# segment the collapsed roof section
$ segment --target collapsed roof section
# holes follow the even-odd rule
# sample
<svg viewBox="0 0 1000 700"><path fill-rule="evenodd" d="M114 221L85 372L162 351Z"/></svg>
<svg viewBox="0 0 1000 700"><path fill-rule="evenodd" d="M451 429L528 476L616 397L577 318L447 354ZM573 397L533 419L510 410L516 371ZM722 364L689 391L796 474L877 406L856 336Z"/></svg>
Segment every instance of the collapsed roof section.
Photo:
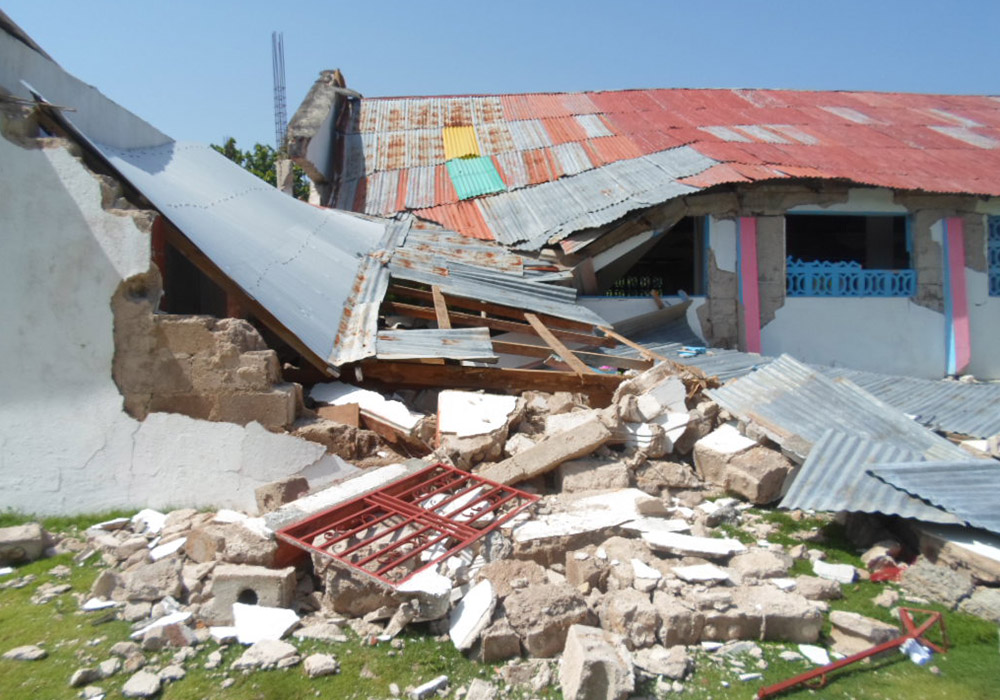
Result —
<svg viewBox="0 0 1000 700"><path fill-rule="evenodd" d="M854 92L700 89L634 90L584 93L358 99L333 83L325 71L289 126L297 135L292 155L326 181L328 205L386 217L406 210L472 237L533 251L568 235L608 224L628 213L721 184L798 179L831 179L903 190L1000 195L1000 102L996 97ZM321 124L316 113L325 110Z"/></svg>
<svg viewBox="0 0 1000 700"><path fill-rule="evenodd" d="M168 220L183 240L188 256L203 257L260 311L261 319L308 359L321 368L336 367L373 357L496 360L487 334L430 329L411 336L407 330L379 335L378 317L391 277L439 287L442 293L520 308L592 327L607 325L599 316L574 304L575 292L543 282L549 263L539 267L490 243L472 245L464 238L448 231L411 230L412 219L388 221L312 206L282 194L207 146L173 140L63 70L57 64L8 32L0 32L4 54L19 57L0 72L1 83L23 100L36 99L53 122L110 167Z"/></svg>

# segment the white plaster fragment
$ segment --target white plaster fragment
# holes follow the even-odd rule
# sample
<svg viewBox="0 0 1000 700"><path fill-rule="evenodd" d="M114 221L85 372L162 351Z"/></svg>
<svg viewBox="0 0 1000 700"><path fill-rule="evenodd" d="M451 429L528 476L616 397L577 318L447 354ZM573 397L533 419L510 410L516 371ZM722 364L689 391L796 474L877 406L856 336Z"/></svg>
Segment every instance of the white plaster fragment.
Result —
<svg viewBox="0 0 1000 700"><path fill-rule="evenodd" d="M625 530L637 533L653 532L670 533L686 533L690 531L690 525L687 521L680 519L644 518L640 518L624 523L621 527Z"/></svg>
<svg viewBox="0 0 1000 700"><path fill-rule="evenodd" d="M150 548L150 557L154 562L178 551L185 545L187 537L182 537L154 547Z"/></svg>
<svg viewBox="0 0 1000 700"><path fill-rule="evenodd" d="M710 641L701 641L700 646L707 651L712 652L716 651L724 645L720 642Z"/></svg>
<svg viewBox="0 0 1000 700"><path fill-rule="evenodd" d="M398 586L397 591L404 593L422 593L434 596L441 596L448 595L452 589L453 583L451 579L438 573L432 567L417 573Z"/></svg>
<svg viewBox="0 0 1000 700"><path fill-rule="evenodd" d="M791 578L782 578L777 578L768 579L770 582L781 590L788 591L793 590L796 586L795 580Z"/></svg>
<svg viewBox="0 0 1000 700"><path fill-rule="evenodd" d="M86 611L93 611L105 609L117 606L118 603L111 601L98 598L91 598L80 605L80 609Z"/></svg>
<svg viewBox="0 0 1000 700"><path fill-rule="evenodd" d="M815 665L824 666L831 662L830 657L826 649L818 646L805 644L798 644L798 650L803 656Z"/></svg>
<svg viewBox="0 0 1000 700"><path fill-rule="evenodd" d="M640 560L632 557L631 562L635 576L638 578L654 580L659 580L662 576L661 572L651 567Z"/></svg>
<svg viewBox="0 0 1000 700"><path fill-rule="evenodd" d="M732 423L726 423L696 442L696 446L707 448L724 455L733 455L755 447L757 443L742 435Z"/></svg>
<svg viewBox="0 0 1000 700"><path fill-rule="evenodd" d="M517 406L517 398L513 396L475 393L466 391L445 390L440 392L438 399L438 428L441 433L455 434L459 437L467 437L492 433L502 428Z"/></svg>
<svg viewBox="0 0 1000 700"><path fill-rule="evenodd" d="M473 587L469 591L452 611L449 618L449 635L456 648L460 650L467 650L474 644L490 621L497 602L496 594L490 581L485 579Z"/></svg>
<svg viewBox="0 0 1000 700"><path fill-rule="evenodd" d="M728 582L732 580L728 572L721 568L711 564L698 565L679 567L674 567L673 572L676 576L684 581L691 583L698 582Z"/></svg>
<svg viewBox="0 0 1000 700"><path fill-rule="evenodd" d="M526 521L513 529L512 534L515 541L520 542L591 532L611 527L649 515L662 515L667 512L661 501L632 487L612 492L581 498L566 505L564 510L540 516Z"/></svg>
<svg viewBox="0 0 1000 700"><path fill-rule="evenodd" d="M279 640L298 623L299 617L295 612L289 609L234 603L232 608L234 624L239 642L248 645L264 640Z"/></svg>
<svg viewBox="0 0 1000 700"><path fill-rule="evenodd" d="M726 556L745 551L746 547L736 539L698 537L674 533L646 532L641 536L654 549L698 556L706 556L711 557Z"/></svg>
<svg viewBox="0 0 1000 700"><path fill-rule="evenodd" d="M315 401L334 405L357 404L364 410L379 418L389 422L401 428L406 432L412 431L424 416L410 411L403 402L386 398L381 394L339 382L316 384L309 394Z"/></svg>
<svg viewBox="0 0 1000 700"><path fill-rule="evenodd" d="M135 528L140 532L157 533L161 531L166 518L165 514L149 508L138 511L131 519L133 526L139 526Z"/></svg>
<svg viewBox="0 0 1000 700"><path fill-rule="evenodd" d="M115 531L121 529L133 520L127 517L117 518L111 519L97 523L86 529L89 531L99 530L110 531Z"/></svg>
<svg viewBox="0 0 1000 700"><path fill-rule="evenodd" d="M168 614L137 630L129 636L133 639L140 638L146 634L149 630L168 625L185 622L192 617L190 612L179 611Z"/></svg>
<svg viewBox="0 0 1000 700"><path fill-rule="evenodd" d="M848 584L853 582L856 577L856 571L853 566L846 564L832 564L819 560L815 560L812 564L814 573L819 577L836 581L842 584Z"/></svg>
<svg viewBox="0 0 1000 700"><path fill-rule="evenodd" d="M14 569L11 567L0 567L0 576L5 576L10 574L14 572Z"/></svg>
<svg viewBox="0 0 1000 700"><path fill-rule="evenodd" d="M237 639L238 633L236 628L232 626L214 626L209 628L209 632L212 638L217 642L221 644L235 642Z"/></svg>

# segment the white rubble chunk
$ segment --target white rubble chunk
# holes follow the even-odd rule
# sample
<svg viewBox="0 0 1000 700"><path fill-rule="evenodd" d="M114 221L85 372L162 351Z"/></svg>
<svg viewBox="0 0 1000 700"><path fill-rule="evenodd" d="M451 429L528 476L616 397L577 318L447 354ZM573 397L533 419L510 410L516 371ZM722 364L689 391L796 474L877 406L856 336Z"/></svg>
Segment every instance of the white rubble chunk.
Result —
<svg viewBox="0 0 1000 700"><path fill-rule="evenodd" d="M660 457L673 452L673 443L666 435L662 427L655 423L623 423L616 433L616 437L622 440L626 448L642 451L652 458Z"/></svg>
<svg viewBox="0 0 1000 700"><path fill-rule="evenodd" d="M664 408L655 396L649 393L638 396L636 402L636 406L640 415L644 421L651 421L663 413Z"/></svg>
<svg viewBox="0 0 1000 700"><path fill-rule="evenodd" d="M651 515L666 515L666 510L661 501L635 488L627 488L612 492L580 498L567 504L565 509L527 520L513 528L512 535L515 542L528 542L534 540L591 532L615 526Z"/></svg>
<svg viewBox="0 0 1000 700"><path fill-rule="evenodd" d="M703 556L708 558L721 557L726 557L736 553L746 551L746 547L736 539L699 537L676 533L644 532L641 537L654 549L685 555Z"/></svg>
<svg viewBox="0 0 1000 700"><path fill-rule="evenodd" d="M690 531L690 525L687 521L680 519L669 519L644 517L631 520L621 525L622 529L632 532L640 534L647 532L678 533L686 533Z"/></svg>
<svg viewBox="0 0 1000 700"><path fill-rule="evenodd" d="M450 679L445 675L441 675L411 690L408 694L411 700L425 700L434 695L440 690L447 687Z"/></svg>
<svg viewBox="0 0 1000 700"><path fill-rule="evenodd" d="M685 412L666 412L649 421L662 427L671 444L675 443L685 432L690 421L690 415Z"/></svg>
<svg viewBox="0 0 1000 700"><path fill-rule="evenodd" d="M830 657L826 649L815 645L799 644L798 649L801 654L812 663L819 666L825 666L831 662Z"/></svg>
<svg viewBox="0 0 1000 700"><path fill-rule="evenodd" d="M599 412L595 409L576 411L568 413L556 414L550 414L545 417L545 435L550 436L577 428L598 416Z"/></svg>
<svg viewBox="0 0 1000 700"><path fill-rule="evenodd" d="M237 641L238 630L233 626L214 626L209 628L209 632L213 640L214 640L220 644L225 644Z"/></svg>
<svg viewBox="0 0 1000 700"><path fill-rule="evenodd" d="M256 642L251 646L233 663L232 668L236 670L260 668L265 669L295 665L299 659L296 646L279 640L266 639Z"/></svg>
<svg viewBox="0 0 1000 700"><path fill-rule="evenodd" d="M169 625L186 622L192 616L190 612L181 611L177 611L164 616L141 628L131 634L130 638L135 639L143 637L149 631L156 628Z"/></svg>
<svg viewBox="0 0 1000 700"><path fill-rule="evenodd" d="M723 646L723 642L711 641L703 641L699 643L703 649L709 652L713 652L718 650Z"/></svg>
<svg viewBox="0 0 1000 700"><path fill-rule="evenodd" d="M105 609L120 605L114 601L110 601L94 597L96 598L90 598L80 605L80 609L86 611L93 611Z"/></svg>
<svg viewBox="0 0 1000 700"><path fill-rule="evenodd" d="M143 509L130 518L133 525L137 532L146 532L154 534L159 533L162 529L167 516L163 513L152 509Z"/></svg>
<svg viewBox="0 0 1000 700"><path fill-rule="evenodd" d="M113 531L120 530L132 521L132 519L127 517L119 517L97 523L87 528L88 531L96 531L100 530L107 531Z"/></svg>
<svg viewBox="0 0 1000 700"><path fill-rule="evenodd" d="M5 576L10 574L14 572L14 571L13 567L0 567L0 576Z"/></svg>
<svg viewBox="0 0 1000 700"><path fill-rule="evenodd" d="M466 391L444 390L438 394L438 428L441 433L453 434L459 437L469 437L492 433L504 427L508 419L518 405L516 396L487 394Z"/></svg>
<svg viewBox="0 0 1000 700"><path fill-rule="evenodd" d="M462 651L469 649L478 639L490 622L497 603L497 597L492 584L487 578L472 587L469 591L453 609L449 618L449 635L456 648Z"/></svg>
<svg viewBox="0 0 1000 700"><path fill-rule="evenodd" d="M624 700L633 692L635 683L632 657L620 635L596 627L574 624L569 628L562 657L559 664L559 680L563 696L567 700Z"/></svg>
<svg viewBox="0 0 1000 700"><path fill-rule="evenodd" d="M217 511L211 522L224 524L237 523L242 523L250 518L247 514L237 511L223 508Z"/></svg>
<svg viewBox="0 0 1000 700"><path fill-rule="evenodd" d="M299 617L294 611L284 608L278 608L234 603L232 608L234 624L237 634L237 638L240 643L249 645L264 640L279 640L298 623Z"/></svg>
<svg viewBox="0 0 1000 700"><path fill-rule="evenodd" d="M453 586L452 580L440 574L433 568L428 568L412 576L397 587L398 591L402 593L421 593L433 596L444 596L449 595Z"/></svg>
<svg viewBox="0 0 1000 700"><path fill-rule="evenodd" d="M667 378L650 389L645 395L655 399L663 411L678 412L682 412L686 411L686 388L682 380L676 376L672 376Z"/></svg>
<svg viewBox="0 0 1000 700"><path fill-rule="evenodd" d="M144 670L140 670L126 681L122 689L122 693L125 697L134 698L143 698L150 697L157 694L161 690L162 681L159 676Z"/></svg>
<svg viewBox="0 0 1000 700"><path fill-rule="evenodd" d="M703 564L690 566L674 567L673 572L676 576L684 581L691 583L698 582L729 582L733 580L727 571L712 564Z"/></svg>
<svg viewBox="0 0 1000 700"><path fill-rule="evenodd" d="M149 553L152 560L157 561L178 551L183 547L186 542L187 538L183 537L171 541L151 548Z"/></svg>
<svg viewBox="0 0 1000 700"><path fill-rule="evenodd" d="M310 392L310 397L317 402L335 405L358 404L362 410L398 426L407 432L412 431L423 417L421 414L412 412L403 402L386 398L381 394L340 382L316 384Z"/></svg>
<svg viewBox="0 0 1000 700"><path fill-rule="evenodd" d="M757 446L757 443L741 434L737 428L731 423L726 423L704 437L698 440L696 444L723 455L734 455Z"/></svg>
<svg viewBox="0 0 1000 700"><path fill-rule="evenodd" d="M843 584L852 583L856 577L856 571L853 566L846 564L832 564L819 560L815 560L812 564L814 573L819 577L836 581Z"/></svg>
<svg viewBox="0 0 1000 700"><path fill-rule="evenodd" d="M781 590L786 591L793 590L796 586L796 579L779 577L780 578L771 578L769 581Z"/></svg>
<svg viewBox="0 0 1000 700"><path fill-rule="evenodd" d="M661 572L651 567L640 560L632 557L631 563L635 576L639 578L654 580L659 580L662 576Z"/></svg>

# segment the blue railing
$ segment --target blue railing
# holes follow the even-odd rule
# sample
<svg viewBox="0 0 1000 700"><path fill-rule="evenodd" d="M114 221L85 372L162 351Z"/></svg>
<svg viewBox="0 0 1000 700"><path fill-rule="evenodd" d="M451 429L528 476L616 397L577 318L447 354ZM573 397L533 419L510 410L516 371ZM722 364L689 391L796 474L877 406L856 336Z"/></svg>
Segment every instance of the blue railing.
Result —
<svg viewBox="0 0 1000 700"><path fill-rule="evenodd" d="M990 296L1000 296L1000 216L990 216L988 219L988 268L989 290Z"/></svg>
<svg viewBox="0 0 1000 700"><path fill-rule="evenodd" d="M874 297L909 297L915 295L916 275L914 270L864 270L858 262L803 261L788 257L786 271L786 296Z"/></svg>

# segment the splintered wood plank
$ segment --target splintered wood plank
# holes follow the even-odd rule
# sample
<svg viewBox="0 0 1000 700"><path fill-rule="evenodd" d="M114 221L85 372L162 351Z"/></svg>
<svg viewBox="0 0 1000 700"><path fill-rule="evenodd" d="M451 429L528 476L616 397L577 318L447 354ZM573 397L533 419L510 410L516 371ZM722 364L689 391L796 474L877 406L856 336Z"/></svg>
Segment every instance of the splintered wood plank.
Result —
<svg viewBox="0 0 1000 700"><path fill-rule="evenodd" d="M599 366L605 365L622 369L634 369L643 371L652 367L654 363L651 359L638 359L586 352L577 350L574 354L588 364ZM492 343L494 350L498 353L530 357L545 358L551 354L552 350L547 346L534 345L504 341L493 339Z"/></svg>
<svg viewBox="0 0 1000 700"><path fill-rule="evenodd" d="M443 294L438 286L434 285L431 289L432 293L438 328L441 329L451 329L452 327L446 302Z"/></svg>
<svg viewBox="0 0 1000 700"><path fill-rule="evenodd" d="M448 294L442 293L445 299L452 310L456 308L482 312L495 316L523 321L526 310ZM560 318L543 314L538 315L545 322L547 326L585 332L592 332L593 328L592 324ZM396 283L390 286L390 292L402 297L424 301L432 301L433 297L432 293L425 290L417 289Z"/></svg>
<svg viewBox="0 0 1000 700"><path fill-rule="evenodd" d="M535 314L530 313L526 313L525 318L536 332L555 352L565 362L578 374L582 375L595 372L594 370L579 359L539 320Z"/></svg>
<svg viewBox="0 0 1000 700"><path fill-rule="evenodd" d="M388 387L403 388L428 388L483 389L518 394L530 390L550 392L565 391L582 393L588 395L592 407L601 408L610 405L615 390L623 379L622 375L594 373L579 375L575 373L532 369L505 369L456 365L426 365L397 361L364 360L360 365L362 375L365 381L379 382Z"/></svg>
<svg viewBox="0 0 1000 700"><path fill-rule="evenodd" d="M495 330L536 335L530 324L452 311L448 311L450 319L454 326L486 327ZM591 347L617 347L618 343L612 339L557 329L551 329L552 333L565 341ZM433 308L399 302L388 301L383 303L383 307L387 312L400 314L428 320L436 320L436 314Z"/></svg>
<svg viewBox="0 0 1000 700"><path fill-rule="evenodd" d="M598 330L613 339L637 351L645 358L650 360L669 361L666 357L654 352L643 346L619 334L610 328L602 327L598 327Z"/></svg>

